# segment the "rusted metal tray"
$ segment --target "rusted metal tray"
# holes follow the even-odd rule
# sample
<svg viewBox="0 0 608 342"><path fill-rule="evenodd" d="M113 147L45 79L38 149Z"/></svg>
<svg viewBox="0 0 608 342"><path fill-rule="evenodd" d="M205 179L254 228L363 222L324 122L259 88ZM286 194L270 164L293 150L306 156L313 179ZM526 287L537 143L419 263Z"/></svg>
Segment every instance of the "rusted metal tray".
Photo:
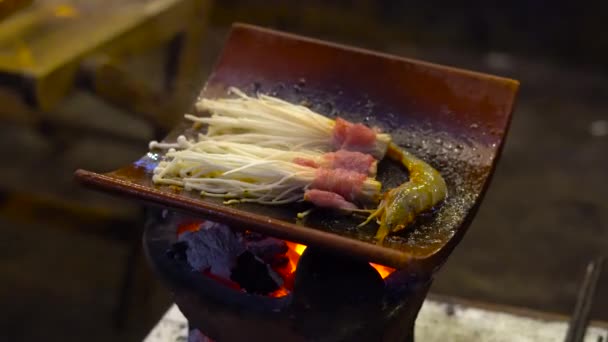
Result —
<svg viewBox="0 0 608 342"><path fill-rule="evenodd" d="M296 222L297 206L223 205L218 199L202 198L197 194L154 185L151 180L151 172L160 157L157 153L149 153L134 163L112 172L101 174L83 170L76 171L76 178L86 185L218 221L300 243L328 249L364 260L398 268L408 267L428 271L434 270L441 265L466 231L487 188L507 132L519 84L513 80L340 45L248 25L235 24L221 54L200 96L225 96L228 86L236 86L250 93L258 92L269 93L292 102L303 102L319 112L332 117L339 115L349 120L378 126L392 134L394 141L428 162L443 174L449 189L448 201L433 215L421 218L413 227L378 244L373 239L377 228L373 225L359 229L355 225L362 220L318 214L304 222ZM382 162L377 176L387 188L407 180L407 172L390 162ZM173 130L164 141L172 141L191 126L184 122Z"/></svg>

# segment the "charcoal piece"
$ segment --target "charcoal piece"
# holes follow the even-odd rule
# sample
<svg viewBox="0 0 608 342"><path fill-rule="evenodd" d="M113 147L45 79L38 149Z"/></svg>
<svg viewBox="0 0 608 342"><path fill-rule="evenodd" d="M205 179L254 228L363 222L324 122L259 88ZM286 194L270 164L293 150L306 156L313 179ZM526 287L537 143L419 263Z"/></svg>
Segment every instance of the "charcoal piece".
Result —
<svg viewBox="0 0 608 342"><path fill-rule="evenodd" d="M187 259L186 252L188 248L188 246L186 242L182 241L181 242L177 242L171 245L171 246L166 252L166 254L169 258L177 260L185 260Z"/></svg>
<svg viewBox="0 0 608 342"><path fill-rule="evenodd" d="M212 274L223 277L227 279L230 277L230 270L234 266L237 256L246 250L242 242L232 230L227 226L222 224L206 221L198 231L191 231L183 233L178 237L179 241L187 243L186 255L188 262L192 268L198 271L209 270Z"/></svg>
<svg viewBox="0 0 608 342"><path fill-rule="evenodd" d="M261 239L252 241L247 241L245 242L247 250L267 263L271 263L277 256L286 254L288 250L288 247L285 241L269 237Z"/></svg>
<svg viewBox="0 0 608 342"><path fill-rule="evenodd" d="M242 233L243 238L246 242L246 243L250 241L257 241L262 240L266 238L266 236L258 232L248 231L246 231Z"/></svg>
<svg viewBox="0 0 608 342"><path fill-rule="evenodd" d="M273 268L281 268L286 267L289 263L289 258L285 255L277 255L267 262L268 265Z"/></svg>
<svg viewBox="0 0 608 342"><path fill-rule="evenodd" d="M231 280L237 283L249 293L252 293L265 295L277 290L282 284L282 280L279 275L275 272L264 262L249 251L244 251L237 259L235 268L232 271Z"/></svg>

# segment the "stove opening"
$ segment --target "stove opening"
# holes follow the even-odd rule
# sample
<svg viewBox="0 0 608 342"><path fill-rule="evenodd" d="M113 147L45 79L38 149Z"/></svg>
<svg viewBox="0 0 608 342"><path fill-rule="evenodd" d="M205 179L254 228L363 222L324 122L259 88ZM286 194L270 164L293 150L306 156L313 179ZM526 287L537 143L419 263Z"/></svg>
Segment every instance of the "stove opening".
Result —
<svg viewBox="0 0 608 342"><path fill-rule="evenodd" d="M178 224L177 235L177 241L169 252L174 256L185 259L194 270L209 278L214 280L223 285L241 292L279 298L289 295L293 290L296 271L300 257L306 249L305 245L266 236L256 232L235 230L226 225L206 220L189 220ZM394 269L381 265L370 263L383 279L392 273Z"/></svg>

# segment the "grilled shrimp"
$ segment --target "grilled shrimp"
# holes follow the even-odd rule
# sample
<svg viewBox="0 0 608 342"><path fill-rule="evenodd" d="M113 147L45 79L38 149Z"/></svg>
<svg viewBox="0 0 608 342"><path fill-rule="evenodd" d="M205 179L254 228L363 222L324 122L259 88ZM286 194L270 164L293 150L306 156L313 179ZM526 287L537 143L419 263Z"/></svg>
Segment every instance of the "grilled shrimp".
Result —
<svg viewBox="0 0 608 342"><path fill-rule="evenodd" d="M386 192L378 207L361 226L376 218L379 222L379 228L375 237L381 242L389 233L401 230L413 222L417 215L432 208L447 197L447 186L439 172L423 161L391 142L386 153L388 157L401 163L409 170L409 180L401 185Z"/></svg>

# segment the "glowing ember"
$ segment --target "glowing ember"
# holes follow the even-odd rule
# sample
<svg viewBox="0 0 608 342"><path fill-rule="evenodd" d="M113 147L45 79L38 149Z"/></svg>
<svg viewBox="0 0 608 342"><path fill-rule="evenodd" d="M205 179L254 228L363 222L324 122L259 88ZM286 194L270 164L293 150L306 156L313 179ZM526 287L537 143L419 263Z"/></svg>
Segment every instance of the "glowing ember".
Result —
<svg viewBox="0 0 608 342"><path fill-rule="evenodd" d="M306 246L304 245L298 244L294 244L296 245L294 249L295 252L300 255L303 253L306 248Z"/></svg>
<svg viewBox="0 0 608 342"><path fill-rule="evenodd" d="M383 279L384 279L393 272L396 271L394 270L396 269L385 266L377 264L371 263L369 264L376 269L379 273Z"/></svg>
<svg viewBox="0 0 608 342"><path fill-rule="evenodd" d="M290 291L283 287L276 290L276 291L269 294L270 297L278 298L283 297L289 294Z"/></svg>
<svg viewBox="0 0 608 342"><path fill-rule="evenodd" d="M200 230L200 225L204 222L198 221L192 221L188 222L185 222L179 225L177 230L177 234L178 236L186 232L194 232Z"/></svg>

